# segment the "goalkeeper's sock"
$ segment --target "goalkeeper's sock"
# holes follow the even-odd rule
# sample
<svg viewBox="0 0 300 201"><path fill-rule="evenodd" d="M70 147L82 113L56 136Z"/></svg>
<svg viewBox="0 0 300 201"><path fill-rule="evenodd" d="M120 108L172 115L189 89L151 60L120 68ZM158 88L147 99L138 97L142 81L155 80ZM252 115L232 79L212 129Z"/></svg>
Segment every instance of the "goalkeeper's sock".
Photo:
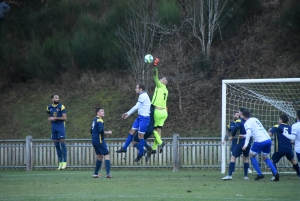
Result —
<svg viewBox="0 0 300 201"><path fill-rule="evenodd" d="M60 143L58 142L54 142L56 148L57 154L59 161L60 162L62 162L62 152L60 147Z"/></svg>
<svg viewBox="0 0 300 201"><path fill-rule="evenodd" d="M157 142L155 138L153 145L152 146L152 150L156 150L157 148L158 143Z"/></svg>
<svg viewBox="0 0 300 201"><path fill-rule="evenodd" d="M123 146L124 149L127 149L128 145L129 146L133 139L133 135L129 134L128 135L128 136Z"/></svg>
<svg viewBox="0 0 300 201"><path fill-rule="evenodd" d="M235 168L235 162L230 162L229 167L229 176L232 176L232 174Z"/></svg>
<svg viewBox="0 0 300 201"><path fill-rule="evenodd" d="M110 175L110 160L105 160L106 172L107 175Z"/></svg>
<svg viewBox="0 0 300 201"><path fill-rule="evenodd" d="M297 173L298 177L300 174L300 172L298 163L297 162L294 166L293 164L293 167Z"/></svg>
<svg viewBox="0 0 300 201"><path fill-rule="evenodd" d="M97 175L98 175L98 173L100 169L102 163L102 159L101 161L99 160L97 160L96 163L94 174Z"/></svg>
<svg viewBox="0 0 300 201"><path fill-rule="evenodd" d="M154 130L153 134L158 144L161 145L162 143L161 137L157 131L155 130Z"/></svg>
<svg viewBox="0 0 300 201"><path fill-rule="evenodd" d="M259 167L259 165L257 159L255 157L251 157L250 159L254 168L259 176L263 174L262 173Z"/></svg>
<svg viewBox="0 0 300 201"><path fill-rule="evenodd" d="M266 159L265 160L265 161L270 168L274 175L278 172L277 171L272 161L268 158Z"/></svg>
<svg viewBox="0 0 300 201"><path fill-rule="evenodd" d="M249 163L244 163L244 176L247 176L248 174Z"/></svg>

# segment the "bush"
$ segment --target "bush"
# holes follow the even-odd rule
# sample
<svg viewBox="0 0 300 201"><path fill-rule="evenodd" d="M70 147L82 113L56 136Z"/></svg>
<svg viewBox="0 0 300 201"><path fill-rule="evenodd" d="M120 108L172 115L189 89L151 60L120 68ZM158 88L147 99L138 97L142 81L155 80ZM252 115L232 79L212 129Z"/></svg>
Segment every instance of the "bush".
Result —
<svg viewBox="0 0 300 201"><path fill-rule="evenodd" d="M161 21L162 24L167 25L178 25L180 22L180 10L177 4L176 5L176 0L163 0L159 2L158 9L158 17Z"/></svg>
<svg viewBox="0 0 300 201"><path fill-rule="evenodd" d="M229 38L235 34L240 26L242 25L247 18L249 18L255 14L259 14L262 11L261 2L260 0L250 0L252 1L244 0L229 0L225 6L221 16L221 34L216 34L215 37L215 42L219 42L222 39ZM222 38L221 37L222 34Z"/></svg>
<svg viewBox="0 0 300 201"><path fill-rule="evenodd" d="M66 36L59 34L54 34L53 36L46 39L41 43L36 39L30 44L27 56L25 62L25 66L26 78L31 79L36 78L41 80L53 82L59 78L62 72L66 71L67 69L71 67L72 53L72 49L69 41Z"/></svg>
<svg viewBox="0 0 300 201"><path fill-rule="evenodd" d="M300 30L300 2L296 1L294 1L283 13L277 20L277 25L278 23L279 27L283 29L288 37L290 38L294 38L299 44L300 38L300 34L299 36Z"/></svg>

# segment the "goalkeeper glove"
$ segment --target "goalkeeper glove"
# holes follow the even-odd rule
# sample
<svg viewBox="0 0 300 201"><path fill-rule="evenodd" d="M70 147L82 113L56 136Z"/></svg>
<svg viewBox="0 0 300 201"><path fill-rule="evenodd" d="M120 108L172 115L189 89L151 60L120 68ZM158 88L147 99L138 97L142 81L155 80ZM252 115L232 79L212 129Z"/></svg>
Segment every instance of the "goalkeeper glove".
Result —
<svg viewBox="0 0 300 201"><path fill-rule="evenodd" d="M154 62L154 66L157 66L159 62L159 59L157 57Z"/></svg>

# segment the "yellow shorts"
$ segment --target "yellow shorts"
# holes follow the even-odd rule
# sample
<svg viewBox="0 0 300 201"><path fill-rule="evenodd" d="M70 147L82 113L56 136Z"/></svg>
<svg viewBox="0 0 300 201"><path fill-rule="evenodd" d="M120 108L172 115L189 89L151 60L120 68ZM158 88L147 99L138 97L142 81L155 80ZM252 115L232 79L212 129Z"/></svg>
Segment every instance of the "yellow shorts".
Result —
<svg viewBox="0 0 300 201"><path fill-rule="evenodd" d="M158 127L158 126L162 127L164 124L164 123L168 116L168 113L166 109L161 109L163 110L157 109L155 109L154 112L154 127Z"/></svg>

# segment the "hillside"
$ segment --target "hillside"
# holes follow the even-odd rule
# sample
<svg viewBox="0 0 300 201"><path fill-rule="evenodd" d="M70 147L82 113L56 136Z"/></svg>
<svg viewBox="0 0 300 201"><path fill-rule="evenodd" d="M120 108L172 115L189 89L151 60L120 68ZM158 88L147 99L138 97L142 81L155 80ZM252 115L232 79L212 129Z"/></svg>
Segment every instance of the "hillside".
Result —
<svg viewBox="0 0 300 201"><path fill-rule="evenodd" d="M182 136L220 136L221 98L221 79L280 78L287 78L300 77L300 63L299 59L300 45L298 41L291 38L281 29L276 25L278 17L283 11L284 6L275 1L268 0L262 5L261 12L247 18L241 27L227 40L212 47L212 66L206 73L196 75L192 72L186 72L188 76L193 76L195 81L191 82L186 81L182 89L182 102L183 114L179 113L178 94L176 83L171 81L168 87L169 91L169 98L168 105L169 117L165 124L163 132L164 138L178 132ZM125 120L121 120L121 114L127 111L135 104L137 97L134 90L135 84L131 75L112 70L108 70L100 72L92 72L81 73L75 70L68 70L53 84L49 84L36 80L29 82L15 84L1 91L0 107L3 114L0 118L1 125L0 133L1 139L14 139L23 138L27 135L31 135L35 138L49 138L50 130L47 120L46 107L51 102L50 98L51 94L56 93L60 95L61 103L67 107L67 138L88 138L90 124L94 114L94 108L100 105L104 107L106 112L105 122L106 128L113 130L113 137L125 137L131 127L134 117ZM166 61L162 58L158 74L170 76L170 72ZM149 95L153 94L153 84L149 89Z"/></svg>

